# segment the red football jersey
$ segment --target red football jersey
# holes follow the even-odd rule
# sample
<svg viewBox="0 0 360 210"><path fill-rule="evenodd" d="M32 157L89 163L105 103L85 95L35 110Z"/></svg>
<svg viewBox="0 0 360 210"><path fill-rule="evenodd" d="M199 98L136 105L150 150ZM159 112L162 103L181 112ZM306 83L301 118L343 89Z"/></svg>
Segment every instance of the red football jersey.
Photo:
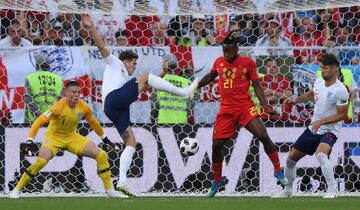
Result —
<svg viewBox="0 0 360 210"><path fill-rule="evenodd" d="M230 106L240 106L245 103L252 103L250 94L249 89L250 81L259 79L258 75L256 71L256 65L253 59L246 57L239 56L231 63L229 63L222 57L217 58L211 71L212 72L217 72L219 76L218 84L218 88L220 95L220 99L221 105Z"/></svg>

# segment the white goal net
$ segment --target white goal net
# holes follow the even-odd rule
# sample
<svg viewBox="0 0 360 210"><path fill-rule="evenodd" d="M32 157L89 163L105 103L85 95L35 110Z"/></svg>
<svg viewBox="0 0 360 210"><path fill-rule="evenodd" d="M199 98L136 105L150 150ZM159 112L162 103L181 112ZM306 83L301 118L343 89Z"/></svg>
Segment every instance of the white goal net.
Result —
<svg viewBox="0 0 360 210"><path fill-rule="evenodd" d="M123 142L116 130L102 111L101 89L105 63L88 32L81 24L80 13L89 13L109 49L116 55L128 48L140 55L134 77L146 71L160 76L165 61L173 73L191 81L196 77L201 78L210 71L215 59L222 55L221 43L231 29L240 28L241 32L238 42L240 54L252 57L256 62L268 103L282 115L279 119L269 117L259 109L271 138L279 148L280 160L283 167L290 148L309 122L313 109L313 103L291 106L282 104L284 100L292 95L298 96L311 88L319 72L318 57L326 52L335 53L340 60L343 73L342 80L351 94L351 104L347 119L342 125L341 134L330 155L339 189L342 194L360 192L360 97L359 93L360 77L360 1L330 0L309 1L271 0L264 1L186 0L85 0L13 1L5 0L0 2L0 179L0 193L6 194L13 189L23 172L34 161L35 157L26 157L19 151L26 140L33 117L41 112L40 106L48 106L40 99L35 99L38 95L48 93L39 87L47 83L47 88L59 88L52 77L30 77L40 70L49 71L61 76L63 84L74 79L81 84L82 98L86 100L105 129L105 133L124 150ZM131 107L131 121L138 144L128 175L129 186L137 193L146 195L157 194L166 195L183 194L202 195L210 187L213 177L211 166L212 129L219 109L219 97L217 80L197 92L195 99L185 104L186 112L173 112L172 120L160 119L160 94L151 89L139 95L139 99ZM243 194L262 195L281 190L273 175L273 168L259 141L243 128L239 128L237 134L224 148L223 174L227 180L225 195ZM102 183L97 174L96 162L90 159L76 156L61 150L36 177L21 191L33 195L40 193L82 193L88 195L102 191ZM314 157L306 157L297 164L297 176L294 186L295 193L313 193L326 191L326 184L317 161ZM79 127L79 132L105 149L108 153L114 186L117 181L121 151L117 153L107 150L99 138L85 121ZM180 140L188 136L196 138L200 146L199 152L190 158L182 156L179 149ZM46 128L40 129L35 141L40 147ZM46 58L41 60L38 55Z"/></svg>

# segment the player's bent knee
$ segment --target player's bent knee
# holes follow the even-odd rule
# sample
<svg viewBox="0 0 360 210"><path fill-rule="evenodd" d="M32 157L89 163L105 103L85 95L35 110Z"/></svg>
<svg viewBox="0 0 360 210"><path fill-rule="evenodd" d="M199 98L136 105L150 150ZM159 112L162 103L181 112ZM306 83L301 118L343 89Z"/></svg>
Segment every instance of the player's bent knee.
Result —
<svg viewBox="0 0 360 210"><path fill-rule="evenodd" d="M52 149L46 146L42 146L41 148L40 146L39 157L40 158L42 158L46 160L47 162L53 158L53 151L51 150Z"/></svg>
<svg viewBox="0 0 360 210"><path fill-rule="evenodd" d="M292 148L288 155L288 158L293 161L297 161L296 162L298 161L305 156L305 154L294 148Z"/></svg>
<svg viewBox="0 0 360 210"><path fill-rule="evenodd" d="M106 160L107 162L108 157L106 152L105 151L101 149L98 154L97 154L95 159L98 161L102 160Z"/></svg>

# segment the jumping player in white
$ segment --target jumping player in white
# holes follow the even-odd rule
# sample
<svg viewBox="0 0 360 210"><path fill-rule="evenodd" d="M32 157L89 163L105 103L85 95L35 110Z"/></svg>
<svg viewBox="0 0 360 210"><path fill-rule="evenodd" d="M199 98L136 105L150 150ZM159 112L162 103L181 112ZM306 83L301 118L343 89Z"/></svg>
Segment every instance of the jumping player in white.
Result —
<svg viewBox="0 0 360 210"><path fill-rule="evenodd" d="M292 196L292 186L296 176L296 163L306 155L315 155L320 164L322 172L327 182L327 190L323 198L336 198L336 185L332 166L328 157L339 135L340 122L347 117L349 95L347 90L340 80L337 79L339 67L339 62L337 58L334 54L325 54L319 58L322 78L316 79L313 89L307 92L296 99L292 98L287 99L285 103L295 104L305 102L311 100L315 101L313 116L310 124L299 138L297 139L288 155L286 163L285 175L288 179L289 183L285 190L272 196L272 198L286 198Z"/></svg>
<svg viewBox="0 0 360 210"><path fill-rule="evenodd" d="M126 146L120 157L120 163L119 180L116 189L129 196L135 196L133 192L126 186L126 174L131 164L133 156L136 150L137 141L130 126L130 113L129 108L130 104L137 100L138 94L147 89L149 85L156 89L168 92L185 97L191 100L198 85L198 79L195 79L193 83L187 88L179 88L174 86L166 80L149 73L144 73L134 78L129 80L129 75L132 75L136 67L138 55L132 51L129 50L121 52L118 58L111 54L109 50L105 46L103 40L97 31L89 15L83 14L81 17L83 26L90 31L90 34L94 40L103 58L106 62L102 88L102 98L104 105L104 111L107 117L113 122L126 145Z"/></svg>

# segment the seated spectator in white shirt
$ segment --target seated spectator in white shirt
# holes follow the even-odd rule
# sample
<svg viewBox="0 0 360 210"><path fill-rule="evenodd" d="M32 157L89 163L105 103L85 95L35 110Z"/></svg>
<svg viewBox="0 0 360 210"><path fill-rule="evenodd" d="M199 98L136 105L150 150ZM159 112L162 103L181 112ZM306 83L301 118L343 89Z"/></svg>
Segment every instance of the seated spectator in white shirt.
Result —
<svg viewBox="0 0 360 210"><path fill-rule="evenodd" d="M21 37L26 34L24 30L23 30L19 21L15 19L13 19L10 26L7 30L7 34L8 34L4 39L0 40L0 57L4 57L8 55L13 51L11 50L5 50L9 48L21 47L25 47L34 46L31 42L24 38Z"/></svg>
<svg viewBox="0 0 360 210"><path fill-rule="evenodd" d="M120 31L116 32L115 37L116 35L117 45L118 46L129 46L128 43L128 34L126 30L120 30L122 31L118 30Z"/></svg>
<svg viewBox="0 0 360 210"><path fill-rule="evenodd" d="M11 22L11 24L9 28L8 27L7 34L8 34L4 39L0 40L0 47L3 48L20 47L24 47L33 46L33 44L31 42L21 36L25 35L25 31L23 30L19 21L15 19Z"/></svg>
<svg viewBox="0 0 360 210"><path fill-rule="evenodd" d="M106 46L116 46L117 44L116 36L115 35L117 31L126 29L125 28L125 20L128 19L128 16L122 15L110 15L104 14L106 15L98 14L94 14L93 16L92 14L93 21L96 28L99 32L104 41Z"/></svg>
<svg viewBox="0 0 360 210"><path fill-rule="evenodd" d="M291 41L281 33L282 28L279 21L275 19L273 19L268 21L267 27L265 30L265 34L261 37L259 38L255 44L255 45L252 57L253 56L293 56L293 50L290 48L292 45ZM276 49L269 49L269 47L279 47Z"/></svg>

